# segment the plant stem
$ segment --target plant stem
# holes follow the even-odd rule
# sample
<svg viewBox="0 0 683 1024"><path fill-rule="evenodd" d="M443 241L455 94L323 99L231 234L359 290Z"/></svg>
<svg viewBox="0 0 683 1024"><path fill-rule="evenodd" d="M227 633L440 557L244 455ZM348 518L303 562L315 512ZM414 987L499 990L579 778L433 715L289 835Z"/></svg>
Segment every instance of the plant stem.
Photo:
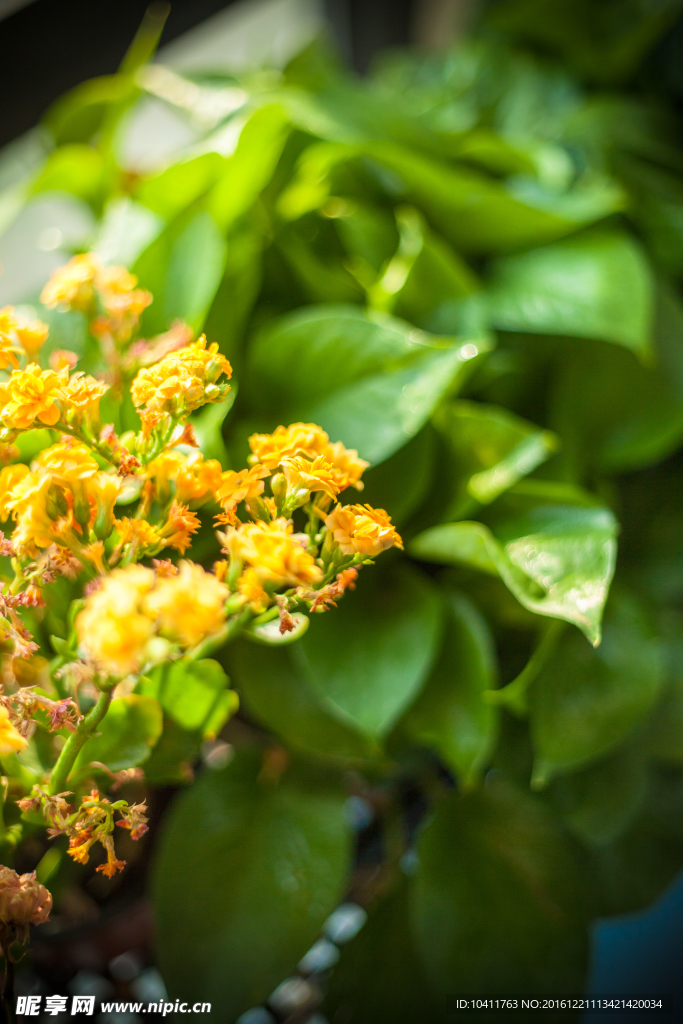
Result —
<svg viewBox="0 0 683 1024"><path fill-rule="evenodd" d="M0 995L0 1007L2 1024L14 1024L15 1019L14 1008L14 965L7 950L4 955L4 977L2 991Z"/></svg>
<svg viewBox="0 0 683 1024"><path fill-rule="evenodd" d="M64 791L67 784L69 774L81 749L87 740L91 737L106 714L111 700L112 689L101 692L96 704L68 738L59 756L51 775L48 790L51 795Z"/></svg>

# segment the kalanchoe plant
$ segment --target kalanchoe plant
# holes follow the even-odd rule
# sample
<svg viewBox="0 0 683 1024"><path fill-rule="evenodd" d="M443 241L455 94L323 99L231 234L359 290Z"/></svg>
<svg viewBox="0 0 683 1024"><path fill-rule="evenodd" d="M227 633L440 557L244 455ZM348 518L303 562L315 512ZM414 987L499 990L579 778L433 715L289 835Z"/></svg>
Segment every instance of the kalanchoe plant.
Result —
<svg viewBox="0 0 683 1024"><path fill-rule="evenodd" d="M351 487L360 490L367 463L312 423L298 423L250 438L251 468L223 471L218 460L204 460L188 417L206 405L226 401L232 366L203 335L195 341L185 324L145 344L138 336L140 314L153 299L123 267L104 266L94 253L77 256L55 272L42 293L43 304L83 312L108 364L104 381L71 370L76 360L59 351L50 370L30 360L48 336L45 324L26 322L9 307L0 323L0 346L9 374L0 391L4 467L0 472L1 515L13 525L2 545L15 574L2 593L3 688L0 694L0 755L4 756L13 794L25 784L20 767L13 778L11 757L25 750L36 727L60 735L63 745L42 778L16 803L31 820L42 814L52 838L67 835L72 860L86 864L93 843L101 844L108 858L96 869L110 878L126 864L115 851L115 826L126 828L135 841L147 831L146 804L109 799L87 784L93 773L105 785L121 780L101 761L83 762L82 751L107 725L107 716L152 670L197 659L243 633L267 642L302 634L309 622L306 612L325 612L354 584L360 566L401 541L386 512L364 505L339 505L337 495ZM45 609L58 576L77 586L69 618L73 626L51 667L51 694L43 684L20 686L38 647L20 616L20 608ZM196 509L213 506L223 555L209 571L193 561L156 558L163 553L185 555L200 524ZM129 388L141 427L119 438L111 424L101 422L100 401L107 391ZM13 442L40 423L52 429L51 441L29 465L14 461L21 454ZM84 714L81 701L86 686L95 703ZM10 836L15 845L21 834L20 825ZM122 502L128 515L116 515Z"/></svg>

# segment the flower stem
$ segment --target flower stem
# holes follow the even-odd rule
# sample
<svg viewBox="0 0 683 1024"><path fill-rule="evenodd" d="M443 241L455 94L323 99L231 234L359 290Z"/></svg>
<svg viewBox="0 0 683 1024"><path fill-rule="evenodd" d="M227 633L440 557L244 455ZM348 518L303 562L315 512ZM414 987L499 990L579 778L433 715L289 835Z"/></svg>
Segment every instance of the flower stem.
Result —
<svg viewBox="0 0 683 1024"><path fill-rule="evenodd" d="M67 784L69 774L81 749L87 740L91 737L106 714L111 700L112 692L111 689L101 692L95 705L88 714L79 724L74 732L70 735L65 744L52 771L48 790L51 795L64 791Z"/></svg>

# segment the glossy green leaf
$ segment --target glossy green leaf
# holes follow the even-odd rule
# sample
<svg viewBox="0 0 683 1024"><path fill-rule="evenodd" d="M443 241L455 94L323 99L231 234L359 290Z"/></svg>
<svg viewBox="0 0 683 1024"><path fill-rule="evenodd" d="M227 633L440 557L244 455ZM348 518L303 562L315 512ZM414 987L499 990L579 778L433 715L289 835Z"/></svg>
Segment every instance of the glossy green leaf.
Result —
<svg viewBox="0 0 683 1024"><path fill-rule="evenodd" d="M132 266L138 257L157 236L163 228L163 219L147 208L127 197L119 197L109 201L104 208L102 219L92 246L105 263L120 264L128 267Z"/></svg>
<svg viewBox="0 0 683 1024"><path fill-rule="evenodd" d="M219 731L227 718L237 710L238 702L236 694L227 688L229 681L223 669L217 662L210 659L191 661L182 659L158 667L138 685L138 692L155 698L167 714L181 727L190 731L198 730L214 734Z"/></svg>
<svg viewBox="0 0 683 1024"><path fill-rule="evenodd" d="M226 258L226 245L212 217L205 211L201 211L194 217L172 245L165 277L164 290L161 304L166 325L170 325L174 319L180 319L190 324L196 332L200 330L223 275Z"/></svg>
<svg viewBox="0 0 683 1024"><path fill-rule="evenodd" d="M505 257L494 266L489 298L492 323L504 330L594 338L622 345L644 357L649 353L653 308L653 280L644 253L633 237L625 231L595 229L571 238L522 254Z"/></svg>
<svg viewBox="0 0 683 1024"><path fill-rule="evenodd" d="M677 295L661 283L658 290L654 332L654 361L652 366L641 366L632 353L610 346L584 343L575 345L563 361L558 375L551 405L551 425L559 435L578 472L590 467L602 472L613 473L648 466L673 453L683 440L683 308Z"/></svg>
<svg viewBox="0 0 683 1024"><path fill-rule="evenodd" d="M387 142L372 142L363 146L367 154L398 175L400 191L424 212L434 228L440 231L461 250L474 253L501 253L554 241L623 207L623 196L617 186L607 180L575 187L574 191L563 195L548 191L530 181L521 181L513 185L503 184L469 170L453 167Z"/></svg>
<svg viewBox="0 0 683 1024"><path fill-rule="evenodd" d="M234 1021L243 1011L263 1001L280 982L287 977L316 938L324 921L341 897L351 849L343 817L343 793L318 770L314 773L294 765L276 782L262 773L262 753L243 749L226 769L206 773L175 805L163 835L154 877L154 903L160 967L172 998L212 1002L226 1021Z"/></svg>
<svg viewBox="0 0 683 1024"><path fill-rule="evenodd" d="M588 938L583 879L579 861L571 842L540 802L504 782L495 782L464 797L453 794L441 802L419 840L418 849L421 866L414 883L412 909L422 963L434 986L447 999L455 994L483 996L583 991L588 949Z"/></svg>
<svg viewBox="0 0 683 1024"><path fill-rule="evenodd" d="M529 697L531 729L535 753L534 775L537 784L542 785L553 776L588 763L607 753L630 735L655 704L663 683L660 645L642 611L631 597L618 593L610 599L605 621L603 641L597 650L591 649L577 632L568 631L560 638L552 659L545 665L532 685Z"/></svg>
<svg viewBox="0 0 683 1024"><path fill-rule="evenodd" d="M238 218L249 210L271 178L287 137L289 127L283 108L277 104L262 106L254 112L243 126L234 152L226 163L225 172L212 190L208 200L208 209L222 230L229 228Z"/></svg>
<svg viewBox="0 0 683 1024"><path fill-rule="evenodd" d="M366 760L377 754L376 748L357 727L354 721L315 687L305 672L298 667L290 651L240 641L230 646L228 655L231 673L242 699L244 713L272 731L289 746L296 750L325 758L358 761Z"/></svg>
<svg viewBox="0 0 683 1024"><path fill-rule="evenodd" d="M465 340L434 337L382 314L366 314L355 307L325 307L309 308L281 320L262 335L253 346L248 395L267 414L284 422L298 420L319 422L332 438L343 438L346 445L357 449L362 457L376 463L389 456L419 431L445 392L456 389L470 369L474 358L491 346L487 336L478 336Z"/></svg>
<svg viewBox="0 0 683 1024"><path fill-rule="evenodd" d="M113 771L135 767L145 762L162 732L162 712L158 701L151 696L135 694L113 700L98 730L99 734L86 741L75 763L73 771L77 773L86 769L91 762L96 761L104 763Z"/></svg>
<svg viewBox="0 0 683 1024"><path fill-rule="evenodd" d="M551 432L540 429L500 407L466 401L457 401L441 407L434 423L446 436L455 455L459 481L449 512L449 517L458 518L479 504L488 504L547 459L557 449L558 441Z"/></svg>
<svg viewBox="0 0 683 1024"><path fill-rule="evenodd" d="M485 699L485 692L495 686L496 663L493 639L485 620L472 603L462 594L452 593L447 598L443 645L437 661L422 691L399 723L400 732L416 742L434 749L465 785L473 783L480 774L493 750L497 733L498 711Z"/></svg>
<svg viewBox="0 0 683 1024"><path fill-rule="evenodd" d="M476 522L451 523L434 527L417 536L410 544L410 553L421 559L447 564L464 564L501 577L518 601L531 611L565 620L578 626L594 645L600 643L600 621L614 569L616 553L616 522L611 512L603 507L551 503L543 493L535 495L532 490L529 506L526 511L498 523L494 533L484 524Z"/></svg>
<svg viewBox="0 0 683 1024"><path fill-rule="evenodd" d="M424 575L406 565L381 571L376 567L372 572L362 571L356 591L347 595L333 615L316 616L301 643L293 648L294 655L320 692L347 718L351 719L361 731L372 737L385 735L425 681L438 650L442 623L442 606L438 592Z"/></svg>

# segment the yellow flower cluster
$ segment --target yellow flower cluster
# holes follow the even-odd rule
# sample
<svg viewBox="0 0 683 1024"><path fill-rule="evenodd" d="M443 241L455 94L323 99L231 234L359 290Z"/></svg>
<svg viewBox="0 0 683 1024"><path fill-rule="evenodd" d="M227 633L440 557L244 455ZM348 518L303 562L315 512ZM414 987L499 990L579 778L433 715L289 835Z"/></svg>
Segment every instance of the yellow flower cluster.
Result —
<svg viewBox="0 0 683 1024"><path fill-rule="evenodd" d="M80 413L96 419L98 415L99 400L109 387L103 382L78 372L69 377L67 366L59 371L43 370L35 363L31 363L24 370L14 369L7 381L0 383L0 419L6 427L16 430L27 430L37 424L54 427L63 417L65 423L72 424Z"/></svg>
<svg viewBox="0 0 683 1024"><path fill-rule="evenodd" d="M318 466L326 465L337 494L351 485L361 491L363 487L361 477L369 463L359 457L356 450L345 448L342 442L329 443L328 434L315 424L296 423L286 427L280 426L271 434L254 434L248 439L252 454L249 460L251 464L261 464L271 471L298 456L312 462L322 459Z"/></svg>
<svg viewBox="0 0 683 1024"><path fill-rule="evenodd" d="M301 534L294 534L292 525L287 519L280 518L268 523L264 522L242 523L238 528L230 528L224 536L225 548L231 560L254 570L248 579L257 578L261 584L274 589L280 587L310 586L322 580L322 570L308 550L308 536Z"/></svg>
<svg viewBox="0 0 683 1024"><path fill-rule="evenodd" d="M30 321L15 313L14 307L6 306L0 310L0 370L11 366L17 370L19 366L17 356L25 354L33 358L38 352L47 338L48 332L47 325L38 320Z"/></svg>
<svg viewBox="0 0 683 1024"><path fill-rule="evenodd" d="M215 577L193 563L182 562L178 575L160 576L151 569L138 564L115 570L105 578L99 590L89 596L75 623L80 645L99 670L112 676L121 677L139 671L149 657L151 640L158 634L185 648L193 646L220 630L226 619L225 603L229 595L228 588Z"/></svg>
<svg viewBox="0 0 683 1024"><path fill-rule="evenodd" d="M154 481L157 500L164 506L172 499L192 509L198 508L217 493L222 483L222 469L218 460L205 460L199 450L186 455L175 448L164 452L147 466L148 477Z"/></svg>
<svg viewBox="0 0 683 1024"><path fill-rule="evenodd" d="M337 506L325 519L327 530L344 555L361 555L365 557L375 557L392 546L403 547L401 538L393 526L387 513L381 509L374 509L367 505Z"/></svg>
<svg viewBox="0 0 683 1024"><path fill-rule="evenodd" d="M144 425L149 431L160 422L164 413L176 416L187 415L206 403L221 401L230 389L226 382L232 375L231 365L218 351L218 346L214 343L206 348L206 338L203 334L197 341L168 355L155 365L141 369L133 381L131 393L135 406L141 410L140 415ZM223 374L227 380L218 382Z"/></svg>

